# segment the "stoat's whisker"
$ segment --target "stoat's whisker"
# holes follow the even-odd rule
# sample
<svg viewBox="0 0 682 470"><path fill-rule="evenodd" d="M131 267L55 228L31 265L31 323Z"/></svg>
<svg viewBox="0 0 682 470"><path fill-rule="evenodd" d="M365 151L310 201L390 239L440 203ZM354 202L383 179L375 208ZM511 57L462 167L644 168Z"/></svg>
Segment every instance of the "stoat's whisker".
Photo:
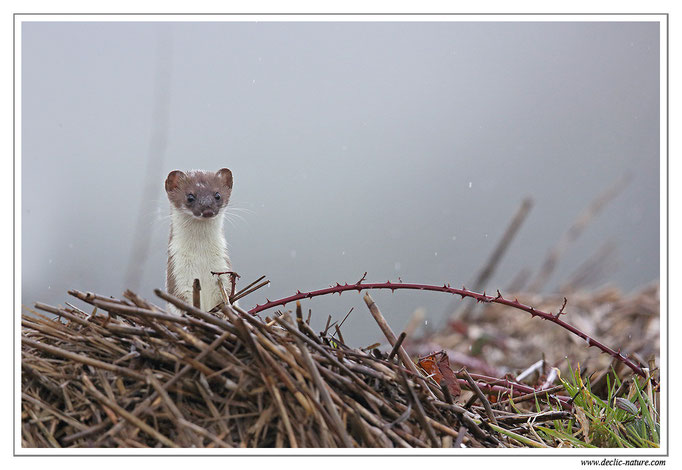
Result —
<svg viewBox="0 0 682 470"><path fill-rule="evenodd" d="M235 211L246 212L251 214L255 214L255 212L253 210L245 208L230 206L228 206L227 209L229 211Z"/></svg>

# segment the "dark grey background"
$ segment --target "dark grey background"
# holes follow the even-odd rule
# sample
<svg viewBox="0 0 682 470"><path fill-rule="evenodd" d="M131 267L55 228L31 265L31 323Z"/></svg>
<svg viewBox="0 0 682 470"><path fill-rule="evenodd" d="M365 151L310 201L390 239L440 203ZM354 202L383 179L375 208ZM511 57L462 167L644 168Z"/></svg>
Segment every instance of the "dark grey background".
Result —
<svg viewBox="0 0 682 470"><path fill-rule="evenodd" d="M368 280L468 284L483 265L524 197L532 196L536 204L487 289L504 288L523 267L538 269L546 254L590 202L626 172L634 177L626 189L594 220L562 259L546 288L550 292L610 240L617 247L617 262L604 279L627 291L659 278L659 23L487 22L435 22L376 22L24 23L22 27L22 303L63 304L71 287L118 297L127 286L152 299L154 287L163 287L168 225L163 179L173 169L230 167L235 175L233 210L226 228L234 266L247 283L264 273L273 283L242 302L242 306L340 282L355 282L368 270ZM309 302L319 330L330 313L338 320L352 307L356 308L342 329L347 343L362 347L381 337L357 292ZM397 292L372 294L395 330L400 330L417 306L426 308L428 325L438 325L452 298L436 293ZM143 270L130 272L131 257ZM150 234L148 250L140 241Z"/></svg>

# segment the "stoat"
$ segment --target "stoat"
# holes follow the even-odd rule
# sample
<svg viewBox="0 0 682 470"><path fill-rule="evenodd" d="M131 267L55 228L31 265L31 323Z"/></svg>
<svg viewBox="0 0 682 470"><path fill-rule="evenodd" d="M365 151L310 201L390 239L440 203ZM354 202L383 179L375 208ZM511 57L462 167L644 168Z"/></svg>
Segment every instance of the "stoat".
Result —
<svg viewBox="0 0 682 470"><path fill-rule="evenodd" d="M207 311L223 301L218 282L218 277L211 272L227 272L232 271L231 263L228 255L227 244L223 231L224 209L228 204L233 185L233 175L229 169L223 168L216 172L210 172L199 170L184 172L177 170L170 172L165 182L165 188L170 204L170 218L171 222L168 249L166 288L167 292L191 304L193 303L193 286L195 278L200 280L200 309ZM223 284L229 296L233 280L232 276L222 276ZM178 309L169 304L168 308L172 313L181 314Z"/></svg>

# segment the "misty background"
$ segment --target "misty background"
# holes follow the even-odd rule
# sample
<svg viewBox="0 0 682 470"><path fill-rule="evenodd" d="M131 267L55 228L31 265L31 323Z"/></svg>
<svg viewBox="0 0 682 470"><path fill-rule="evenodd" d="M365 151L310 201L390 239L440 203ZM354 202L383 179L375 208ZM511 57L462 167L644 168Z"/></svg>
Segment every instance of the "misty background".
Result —
<svg viewBox="0 0 682 470"><path fill-rule="evenodd" d="M37 301L55 305L73 301L66 290L75 289L118 297L129 287L161 306L152 289L164 287L169 211L163 183L170 170L231 168L235 180L226 229L234 268L241 276L241 287L265 274L272 284L239 301L243 307L340 282L356 282L368 271L367 280L470 285L492 252L524 198L533 197L533 208L485 290L505 289L524 268L536 275L545 257L588 205L624 175L632 176L628 185L596 216L564 254L543 291L552 293L587 260L609 251L608 271L592 288L611 283L628 292L659 278L660 192L659 26L657 22L223 22L24 22L21 27L22 304L30 306ZM305 301L304 309L312 308L314 329L322 329L329 314L339 321L354 307L342 330L347 344L361 348L383 338L357 292ZM437 328L454 298L437 292L371 292L394 331L399 332L417 307L426 309L425 328Z"/></svg>

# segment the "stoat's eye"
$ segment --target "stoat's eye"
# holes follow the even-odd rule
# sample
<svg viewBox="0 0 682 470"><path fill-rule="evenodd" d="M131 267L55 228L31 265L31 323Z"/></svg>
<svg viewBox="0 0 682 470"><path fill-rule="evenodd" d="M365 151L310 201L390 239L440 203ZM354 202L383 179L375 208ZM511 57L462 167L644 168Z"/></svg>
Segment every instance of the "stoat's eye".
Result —
<svg viewBox="0 0 682 470"><path fill-rule="evenodd" d="M190 203L194 202L196 198L194 194L190 193L186 195L186 198L188 203Z"/></svg>
<svg viewBox="0 0 682 470"><path fill-rule="evenodd" d="M221 197L220 193L216 192L214 196L216 200L220 200L221 198Z"/></svg>

